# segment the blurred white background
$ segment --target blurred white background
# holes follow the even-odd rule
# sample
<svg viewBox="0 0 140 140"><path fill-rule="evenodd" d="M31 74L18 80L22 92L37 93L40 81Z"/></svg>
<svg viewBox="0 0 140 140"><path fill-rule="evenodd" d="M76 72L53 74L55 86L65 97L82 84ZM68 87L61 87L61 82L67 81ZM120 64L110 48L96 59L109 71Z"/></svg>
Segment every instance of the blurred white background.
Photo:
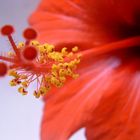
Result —
<svg viewBox="0 0 140 140"><path fill-rule="evenodd" d="M10 77L6 77L4 78L0 78L0 140L39 140L40 126L42 111L43 104L41 100L36 99L31 95L26 96L22 96L17 92L17 88L13 88L9 86L9 83ZM12 24L16 29L14 36L15 41L18 42L23 40L22 36L22 32L24 28L28 27L28 23L27 20L30 14L36 7L40 0L0 0L0 27L4 25L5 24ZM0 35L0 52L5 52L9 50L10 46L6 38ZM83 135L84 130L81 130L81 131L74 135L70 140L85 140L84 136ZM31 89L28 91L32 91Z"/></svg>

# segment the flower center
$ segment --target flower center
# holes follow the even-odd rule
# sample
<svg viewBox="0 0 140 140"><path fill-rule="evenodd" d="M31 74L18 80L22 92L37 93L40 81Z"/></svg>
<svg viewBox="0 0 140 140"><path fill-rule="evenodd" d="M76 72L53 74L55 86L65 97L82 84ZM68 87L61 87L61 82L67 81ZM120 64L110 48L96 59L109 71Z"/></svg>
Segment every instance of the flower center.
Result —
<svg viewBox="0 0 140 140"><path fill-rule="evenodd" d="M122 50L122 54L123 53L125 58L130 59L135 59L133 58L140 59L140 46L132 46L134 47L129 47L125 50L126 49ZM123 52L124 50L124 54Z"/></svg>
<svg viewBox="0 0 140 140"><path fill-rule="evenodd" d="M37 86L33 93L36 98L40 98L38 97L43 96L52 88L50 87L55 87L59 88L62 87L67 79L71 78L75 79L80 75L76 73L76 68L77 66L80 62L80 56L77 52L79 47L75 46L74 46L71 51L68 51L66 47L65 47L58 51L56 50L54 45L49 44L45 43L46 44L40 44L38 41L34 40L37 36L37 32L30 28L27 28L23 33L23 35L26 40L25 42L20 42L17 46L15 43L12 37L12 33L14 32L14 28L9 25L5 25L1 30L2 35L7 36L11 45L13 49L13 51L8 52L8 56L4 56L0 55L0 60L6 61L10 63L0 62L0 76L5 76L8 70L9 77L10 76L14 77L13 78L10 82L11 87L12 86L19 86L18 91L20 93L23 95L29 94L28 93L27 89L31 83L36 83Z"/></svg>
<svg viewBox="0 0 140 140"><path fill-rule="evenodd" d="M128 66L130 70L135 71L139 71L140 69L140 46L133 46L131 47L125 48L117 50L116 55L119 59L120 57L121 63L120 67L121 66Z"/></svg>

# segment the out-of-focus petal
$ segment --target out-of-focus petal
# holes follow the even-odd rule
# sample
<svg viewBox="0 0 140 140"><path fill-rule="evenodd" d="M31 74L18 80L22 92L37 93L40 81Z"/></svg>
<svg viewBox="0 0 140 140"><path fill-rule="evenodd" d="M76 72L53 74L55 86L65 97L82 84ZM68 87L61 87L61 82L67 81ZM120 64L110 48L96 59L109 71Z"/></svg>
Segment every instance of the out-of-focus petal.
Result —
<svg viewBox="0 0 140 140"><path fill-rule="evenodd" d="M46 97L46 105L45 105L43 118L42 125L42 130L41 132L42 140L47 140L45 139L53 140L57 139L58 140L66 140L77 130L85 126L87 122L91 119L91 114L96 108L100 102L101 99L105 92L110 86L110 81L108 80L108 76L112 74L112 68L116 65L114 64L109 65L112 62L101 62L97 64L101 65L97 68L96 66L92 66L88 67L81 71L81 75L77 80L73 81L69 81L64 87L59 90L57 89L58 90L52 89L54 90L50 93L55 95ZM104 90L102 89L103 84L104 86ZM107 70L106 66L108 66Z"/></svg>
<svg viewBox="0 0 140 140"><path fill-rule="evenodd" d="M112 76L116 77L110 86L108 90L109 95L102 98L101 103L92 113L92 121L89 121L86 128L86 135L88 140L138 140L140 136L140 124L139 126L140 121L139 116L140 118L140 87L139 89L140 76L139 74L133 75L127 73L127 71L124 71L120 73L119 72Z"/></svg>
<svg viewBox="0 0 140 140"><path fill-rule="evenodd" d="M94 0L87 0L89 1L81 0L43 0L39 6L37 11L33 13L30 19L31 24L39 33L39 38L42 42L47 41L54 44L63 44L71 43L75 44L88 43L90 42L90 45L86 45L86 48L95 46L99 45L122 38L133 35L137 30L133 27L139 26L140 20L139 22L140 8L140 1L136 0L130 1L132 0L100 0L102 1ZM139 21L138 25L134 24Z"/></svg>

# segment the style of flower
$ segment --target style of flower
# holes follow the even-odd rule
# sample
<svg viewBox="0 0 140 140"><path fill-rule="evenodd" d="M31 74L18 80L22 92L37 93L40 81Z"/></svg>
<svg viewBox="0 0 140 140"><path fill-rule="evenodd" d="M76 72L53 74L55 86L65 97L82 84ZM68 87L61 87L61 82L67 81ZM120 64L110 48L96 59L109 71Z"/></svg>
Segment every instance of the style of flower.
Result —
<svg viewBox="0 0 140 140"><path fill-rule="evenodd" d="M50 91L44 99L45 104L42 124L41 135L41 140L66 140L74 133L81 128L85 127L86 137L89 140L138 140L140 136L140 85L139 87L140 79L140 11L140 1L136 0L66 0L42 0L39 6L30 18L30 22L33 28L34 28L39 32L38 39L42 42L46 41L55 45L58 50L67 45L69 50L74 46L78 46L79 50L82 55L81 62L77 70L80 75L77 80L70 80L61 88L59 90L54 88Z"/></svg>

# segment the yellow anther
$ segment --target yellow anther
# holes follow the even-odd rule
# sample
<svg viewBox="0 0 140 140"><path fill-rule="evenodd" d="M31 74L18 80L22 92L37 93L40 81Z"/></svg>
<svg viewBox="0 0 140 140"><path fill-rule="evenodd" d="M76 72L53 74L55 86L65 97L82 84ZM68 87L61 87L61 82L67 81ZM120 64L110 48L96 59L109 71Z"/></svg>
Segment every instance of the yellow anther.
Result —
<svg viewBox="0 0 140 140"><path fill-rule="evenodd" d="M77 59L76 64L79 64L81 60L79 59Z"/></svg>
<svg viewBox="0 0 140 140"><path fill-rule="evenodd" d="M51 79L51 83L56 86L59 85L60 82L59 81L56 77L52 76Z"/></svg>
<svg viewBox="0 0 140 140"><path fill-rule="evenodd" d="M56 52L52 52L48 54L48 57L54 60L59 62L63 62L63 57L61 53Z"/></svg>
<svg viewBox="0 0 140 140"><path fill-rule="evenodd" d="M43 86L41 87L40 87L39 91L41 95L47 94L46 93L47 91L45 87Z"/></svg>
<svg viewBox="0 0 140 140"><path fill-rule="evenodd" d="M30 42L31 47L32 46L36 46L35 47L40 45L40 43L38 41L34 40Z"/></svg>
<svg viewBox="0 0 140 140"><path fill-rule="evenodd" d="M41 44L40 46L39 44L38 49L40 53L45 53L46 52L46 48L45 50L44 48Z"/></svg>
<svg viewBox="0 0 140 140"><path fill-rule="evenodd" d="M67 79L63 76L60 76L59 78L62 83L64 83L66 80Z"/></svg>
<svg viewBox="0 0 140 140"><path fill-rule="evenodd" d="M13 74L18 73L14 70L9 70L8 73L10 76L13 76Z"/></svg>
<svg viewBox="0 0 140 140"><path fill-rule="evenodd" d="M8 54L9 57L11 57L15 55L13 52L9 51Z"/></svg>
<svg viewBox="0 0 140 140"><path fill-rule="evenodd" d="M46 82L51 83L51 76L46 76L45 79Z"/></svg>
<svg viewBox="0 0 140 140"><path fill-rule="evenodd" d="M66 75L71 76L72 76L73 73L72 73L71 69L68 69L65 71Z"/></svg>
<svg viewBox="0 0 140 140"><path fill-rule="evenodd" d="M29 82L25 81L21 83L23 87L28 87L28 83Z"/></svg>
<svg viewBox="0 0 140 140"><path fill-rule="evenodd" d="M46 53L52 52L54 49L55 48L54 45L51 45L46 43L42 45L43 49L46 51L48 52Z"/></svg>
<svg viewBox="0 0 140 140"><path fill-rule="evenodd" d="M58 82L54 85L57 87L58 87L58 88L63 86L63 83L62 82Z"/></svg>
<svg viewBox="0 0 140 140"><path fill-rule="evenodd" d="M20 84L22 82L17 79L13 79L13 81L12 79L10 83L14 85L10 85L12 86L15 86Z"/></svg>
<svg viewBox="0 0 140 140"><path fill-rule="evenodd" d="M9 86L16 86L18 84L13 80L11 80L9 84L11 85Z"/></svg>
<svg viewBox="0 0 140 140"><path fill-rule="evenodd" d="M26 75L20 75L20 78L23 79L27 79L29 77Z"/></svg>
<svg viewBox="0 0 140 140"><path fill-rule="evenodd" d="M56 71L52 71L51 75L52 73L52 76L57 77L57 75L58 75Z"/></svg>
<svg viewBox="0 0 140 140"><path fill-rule="evenodd" d="M79 77L79 74L73 74L72 77L73 78L75 79Z"/></svg>
<svg viewBox="0 0 140 140"><path fill-rule="evenodd" d="M58 65L59 69L63 68L63 63L59 63Z"/></svg>
<svg viewBox="0 0 140 140"><path fill-rule="evenodd" d="M80 54L78 54L77 57L79 59L81 59L82 55Z"/></svg>
<svg viewBox="0 0 140 140"><path fill-rule="evenodd" d="M66 68L70 67L69 66L69 63L65 62L63 66Z"/></svg>
<svg viewBox="0 0 140 140"><path fill-rule="evenodd" d="M72 49L73 52L77 52L78 51L78 47L76 46L73 48Z"/></svg>
<svg viewBox="0 0 140 140"><path fill-rule="evenodd" d="M47 52L52 52L54 49L55 48L54 45L48 45Z"/></svg>
<svg viewBox="0 0 140 140"><path fill-rule="evenodd" d="M18 90L18 92L22 94L23 95L27 95L28 93L23 87L19 87Z"/></svg>
<svg viewBox="0 0 140 140"><path fill-rule="evenodd" d="M71 61L68 66L70 69L75 69L76 67L75 62L73 61Z"/></svg>
<svg viewBox="0 0 140 140"><path fill-rule="evenodd" d="M13 76L17 75L17 72L14 70L9 70L8 72L9 76Z"/></svg>
<svg viewBox="0 0 140 140"><path fill-rule="evenodd" d="M65 69L60 69L59 72L59 76L63 76L62 77L66 75L66 73Z"/></svg>
<svg viewBox="0 0 140 140"><path fill-rule="evenodd" d="M64 48L62 48L61 52L63 55L67 55L68 54L67 49L65 46Z"/></svg>
<svg viewBox="0 0 140 140"><path fill-rule="evenodd" d="M48 85L46 86L45 86L47 91L48 91L52 88L50 87L52 86Z"/></svg>
<svg viewBox="0 0 140 140"><path fill-rule="evenodd" d="M52 65L52 70L54 71L58 70L58 66L55 64Z"/></svg>
<svg viewBox="0 0 140 140"><path fill-rule="evenodd" d="M74 63L77 64L81 63L80 62L80 59L78 58L76 59L74 59Z"/></svg>
<svg viewBox="0 0 140 140"><path fill-rule="evenodd" d="M20 42L17 47L19 49L24 47L25 45L25 43L21 42Z"/></svg>
<svg viewBox="0 0 140 140"><path fill-rule="evenodd" d="M48 84L47 88L46 86L41 86L39 90L41 96L42 95L43 96L44 95L50 90L50 86Z"/></svg>
<svg viewBox="0 0 140 140"><path fill-rule="evenodd" d="M44 58L43 57L39 59L40 64L41 63L44 63Z"/></svg>
<svg viewBox="0 0 140 140"><path fill-rule="evenodd" d="M40 96L40 92L34 91L33 95L37 98L41 97Z"/></svg>
<svg viewBox="0 0 140 140"><path fill-rule="evenodd" d="M70 58L73 56L73 52L71 52L66 56Z"/></svg>
<svg viewBox="0 0 140 140"><path fill-rule="evenodd" d="M14 76L12 77L19 78L20 77L18 73L14 70L11 70L8 72L9 76Z"/></svg>

